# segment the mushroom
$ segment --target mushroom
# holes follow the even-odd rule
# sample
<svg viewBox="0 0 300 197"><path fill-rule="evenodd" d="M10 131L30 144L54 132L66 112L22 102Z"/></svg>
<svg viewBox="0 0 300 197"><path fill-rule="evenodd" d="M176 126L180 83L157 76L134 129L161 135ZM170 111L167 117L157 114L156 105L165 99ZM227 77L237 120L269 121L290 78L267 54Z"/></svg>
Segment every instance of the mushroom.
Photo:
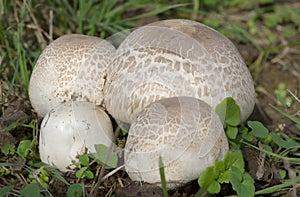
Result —
<svg viewBox="0 0 300 197"><path fill-rule="evenodd" d="M212 108L205 102L192 97L173 97L162 99L152 103L143 109L131 126L125 147L124 154L125 169L132 180L160 184L159 163L159 156L161 156L164 164L164 170L168 188L171 189L178 185L186 183L197 178L206 167L213 165L216 160L222 160L228 150L228 142L221 122L218 116Z"/></svg>
<svg viewBox="0 0 300 197"><path fill-rule="evenodd" d="M71 101L59 105L48 112L42 121L41 126L39 140L39 147L40 157L43 162L55 167L62 171L66 171L73 168L73 163L78 161L77 156L82 154L95 152L94 144L102 144L108 147L113 143L113 131L112 124L109 117L101 108L94 105L92 103L79 101Z"/></svg>
<svg viewBox="0 0 300 197"><path fill-rule="evenodd" d="M70 34L59 37L44 49L35 66L30 79L29 90L29 96L32 106L40 117L42 117L54 107L61 103L73 100L80 101L88 101L100 106L103 102L103 88L107 69L116 49L108 42L100 38L76 34Z"/></svg>
<svg viewBox="0 0 300 197"><path fill-rule="evenodd" d="M122 121L130 123L134 121L143 108L153 102L162 98L178 96L188 96L198 98L206 102L214 108L226 97L231 97L235 99L241 110L241 121L245 121L252 112L255 104L255 92L252 78L249 71L240 54L230 40L211 28L195 21L177 19L155 22L137 29L128 35L118 48L116 52L116 56L112 63L113 66L109 68L107 79L104 89L105 95L105 105L108 111L113 117Z"/></svg>

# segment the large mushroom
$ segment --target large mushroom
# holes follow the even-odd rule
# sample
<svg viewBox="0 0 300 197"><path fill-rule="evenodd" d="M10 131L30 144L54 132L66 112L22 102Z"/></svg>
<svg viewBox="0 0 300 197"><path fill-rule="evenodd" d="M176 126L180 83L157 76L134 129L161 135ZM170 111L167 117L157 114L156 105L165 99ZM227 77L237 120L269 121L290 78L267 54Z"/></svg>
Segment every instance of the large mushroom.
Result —
<svg viewBox="0 0 300 197"><path fill-rule="evenodd" d="M41 125L39 141L39 149L40 157L43 162L55 167L62 171L66 171L73 168L73 163L78 161L78 156L87 153L95 152L94 144L102 144L108 147L113 143L113 131L112 124L108 115L100 107L96 106L89 102L71 101L59 105L46 114Z"/></svg>
<svg viewBox="0 0 300 197"><path fill-rule="evenodd" d="M241 121L245 121L252 112L255 104L255 92L252 78L249 71L240 54L230 40L211 28L195 21L177 19L154 22L139 28L128 35L116 51L116 57L112 62L104 89L106 95L105 100L105 105L108 111L113 117L122 121L130 123L134 121L143 108L153 102L162 98L177 96L189 96L201 99L214 108L226 97L234 97L241 110Z"/></svg>
<svg viewBox="0 0 300 197"><path fill-rule="evenodd" d="M164 164L165 175L168 188L171 189L178 185L184 184L198 177L205 168L212 165L217 160L222 160L228 150L228 142L221 122L218 116L212 108L205 102L195 98L189 97L173 97L159 100L145 107L131 126L125 147L125 168L130 178L135 181L142 181L150 183L155 183L160 185L161 181L159 170L159 156L161 156Z"/></svg>
<svg viewBox="0 0 300 197"><path fill-rule="evenodd" d="M30 79L29 90L29 96L32 106L40 117L42 117L53 108L61 103L73 100L78 101L87 101L99 105L103 105L103 87L107 73L107 68L115 52L115 48L108 42L100 38L76 34L70 34L59 37L44 49L35 66Z"/></svg>

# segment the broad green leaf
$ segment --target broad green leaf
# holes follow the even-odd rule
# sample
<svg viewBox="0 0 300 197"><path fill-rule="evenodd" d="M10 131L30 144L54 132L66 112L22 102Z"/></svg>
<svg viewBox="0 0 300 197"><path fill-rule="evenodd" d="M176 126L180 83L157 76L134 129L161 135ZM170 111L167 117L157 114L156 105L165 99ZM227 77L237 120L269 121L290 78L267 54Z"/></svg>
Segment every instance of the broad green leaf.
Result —
<svg viewBox="0 0 300 197"><path fill-rule="evenodd" d="M17 149L17 153L23 158L25 158L28 154L31 148L31 141L29 140L22 140L19 144Z"/></svg>
<svg viewBox="0 0 300 197"><path fill-rule="evenodd" d="M85 176L89 179L93 179L94 177L94 175L92 171L88 170L87 169L84 173L84 177Z"/></svg>
<svg viewBox="0 0 300 197"><path fill-rule="evenodd" d="M246 129L245 127L240 130L240 131L242 135L242 138L246 140L251 142L253 139L254 135L253 131L251 131L249 132L247 128Z"/></svg>
<svg viewBox="0 0 300 197"><path fill-rule="evenodd" d="M226 170L225 167L224 161L220 160L221 161L216 161L214 164L214 174L216 174L216 175L220 173L220 172L224 172Z"/></svg>
<svg viewBox="0 0 300 197"><path fill-rule="evenodd" d="M261 122L257 121L248 121L248 125L252 130L255 136L260 138L264 139L268 136L269 132L268 130Z"/></svg>
<svg viewBox="0 0 300 197"><path fill-rule="evenodd" d="M107 157L106 159L107 155L109 157L107 161L106 166L107 169L114 168L117 166L118 158L116 154L112 150L110 153L110 151L106 146L101 144L96 144L95 147L96 153L92 154L95 158L96 160L102 164L106 161Z"/></svg>
<svg viewBox="0 0 300 197"><path fill-rule="evenodd" d="M74 184L70 185L70 186L67 191L67 197L81 197L83 194L83 190L81 185L79 184Z"/></svg>
<svg viewBox="0 0 300 197"><path fill-rule="evenodd" d="M218 181L213 181L209 186L207 190L210 194L216 194L220 192L221 188L220 183L219 185Z"/></svg>
<svg viewBox="0 0 300 197"><path fill-rule="evenodd" d="M227 137L230 139L236 139L238 133L238 129L235 125L234 127L229 125L227 125L226 130Z"/></svg>
<svg viewBox="0 0 300 197"><path fill-rule="evenodd" d="M223 161L216 161L214 165L207 168L201 173L198 179L198 183L201 188L201 193L205 190L206 190L210 193L218 193L219 191L220 183L230 183L231 168L234 167L238 169L242 172L244 171L244 163L242 153L239 151L229 151L226 155Z"/></svg>
<svg viewBox="0 0 300 197"><path fill-rule="evenodd" d="M224 160L225 166L226 169L230 169L233 165L234 166L242 171L244 171L244 162L242 153L239 151L229 151L225 156Z"/></svg>
<svg viewBox="0 0 300 197"><path fill-rule="evenodd" d="M223 100L222 102L217 105L215 110L219 117L224 127L226 126L225 123L226 114L227 108L226 100Z"/></svg>
<svg viewBox="0 0 300 197"><path fill-rule="evenodd" d="M254 181L252 177L249 174L245 173L244 173L239 169L233 166L231 169L230 181L232 185L232 187L237 193L240 197L250 197L254 196L255 190Z"/></svg>
<svg viewBox="0 0 300 197"><path fill-rule="evenodd" d="M78 170L77 170L75 174L77 178L83 178L84 177L84 173L87 169L87 167L83 167L81 168Z"/></svg>
<svg viewBox="0 0 300 197"><path fill-rule="evenodd" d="M287 171L282 169L278 169L279 174L281 179L285 179L286 177L286 175Z"/></svg>
<svg viewBox="0 0 300 197"><path fill-rule="evenodd" d="M221 103L217 105L216 110L216 111L220 118L224 126L228 125L233 126L238 126L240 123L240 109L238 105L236 103L233 98L229 97L227 98L225 98Z"/></svg>
<svg viewBox="0 0 300 197"><path fill-rule="evenodd" d="M1 197L4 196L9 196L8 193L9 192L11 192L13 190L14 186L12 185L8 185L10 186L5 186L2 188L0 188L0 195Z"/></svg>
<svg viewBox="0 0 300 197"><path fill-rule="evenodd" d="M229 182L229 178L227 179L228 176L226 174L228 171L225 167L224 161L222 160L218 161L216 161L214 165L214 175L216 175L216 180L221 183Z"/></svg>
<svg viewBox="0 0 300 197"><path fill-rule="evenodd" d="M229 183L230 181L230 170L227 170L222 173L220 175L218 179L218 182L221 183Z"/></svg>
<svg viewBox="0 0 300 197"><path fill-rule="evenodd" d="M81 164L85 166L89 166L89 159L88 155L79 155L79 160Z"/></svg>
<svg viewBox="0 0 300 197"><path fill-rule="evenodd" d="M214 173L214 166L209 166L211 167L206 168L200 175L198 179L198 182L199 186L207 189L212 182L217 178Z"/></svg>
<svg viewBox="0 0 300 197"><path fill-rule="evenodd" d="M20 196L23 197L40 197L40 188L38 184L39 183L33 182L29 184L24 187L20 192Z"/></svg>

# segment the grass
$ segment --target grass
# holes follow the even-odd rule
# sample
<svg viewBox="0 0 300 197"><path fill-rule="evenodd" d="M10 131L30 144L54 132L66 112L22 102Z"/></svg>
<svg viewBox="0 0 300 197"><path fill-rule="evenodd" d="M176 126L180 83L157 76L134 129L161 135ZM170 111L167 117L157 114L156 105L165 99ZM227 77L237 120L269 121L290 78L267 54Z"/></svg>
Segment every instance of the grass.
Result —
<svg viewBox="0 0 300 197"><path fill-rule="evenodd" d="M118 32L139 26L150 21L168 18L185 18L197 20L216 29L241 46L251 47L251 53L258 53L244 56L254 77L256 85L260 87L261 82L259 76L265 67L273 62L278 62L275 66L286 68L282 72L300 72L296 64L300 43L300 7L296 0L278 4L275 0L254 0L245 2L241 0L226 1L210 0L174 0L170 6L166 0L143 1L139 0L130 0L126 1L118 0L89 1L79 0L70 1L64 0L46 0L41 2L36 0L18 0L14 1L0 0L0 121L0 138L8 133L16 138L16 142L8 142L5 147L0 143L0 196L8 191L17 195L21 193L29 194L30 187L36 189L41 180L45 181L45 188L40 188L39 194L31 194L48 196L49 179L53 177L63 182L68 178L54 169L46 169L39 162L37 146L39 120L30 107L27 93L30 75L41 52L51 41L64 34L71 33L77 33L106 38ZM293 147L284 147L293 141L299 143L299 119L296 114L299 103L295 100L291 107L279 105L275 108L276 112L286 119L279 120L272 117L276 122L272 125L289 124L297 125L298 134L293 134L287 129L287 133L280 133L270 130L271 136L260 140L265 145L264 149L253 143L243 141L237 147L250 146L267 155L268 160L278 169L288 172L293 171L296 176L295 180L287 176L282 178L283 183L276 185L271 185L256 192L256 194L275 194L278 188L292 189L299 188L293 181L299 182L299 146ZM74 194L78 191L84 191L80 185L74 185L69 192ZM262 99L267 96L262 91L258 91L258 98ZM10 115L14 109L21 114L15 118ZM291 168L284 167L284 161L290 161ZM239 133L237 137L252 135L248 133ZM10 120L8 126L3 120L8 119ZM276 140L275 134L279 136L281 140ZM270 141L272 135L274 139ZM16 171L17 167L21 168ZM4 139L12 139L8 137Z"/></svg>

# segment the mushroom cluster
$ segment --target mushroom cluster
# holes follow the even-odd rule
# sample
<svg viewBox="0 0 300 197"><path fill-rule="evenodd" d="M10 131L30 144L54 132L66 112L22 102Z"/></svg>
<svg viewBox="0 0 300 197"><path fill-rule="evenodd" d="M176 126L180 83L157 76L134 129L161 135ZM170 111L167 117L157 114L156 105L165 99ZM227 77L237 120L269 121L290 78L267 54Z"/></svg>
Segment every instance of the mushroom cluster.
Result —
<svg viewBox="0 0 300 197"><path fill-rule="evenodd" d="M132 180L153 183L160 183L158 159L161 155L164 164L168 188L190 181L198 177L201 172L216 161L223 159L225 154L228 150L228 144L226 136L219 118L214 112L217 105L228 96L235 99L241 110L241 121L245 121L253 111L255 100L255 92L252 78L249 71L240 54L231 41L213 29L195 21L174 19L155 22L138 28L128 35L118 47L104 87L104 101L107 111L115 118L123 122L132 124L130 128L125 148L125 169Z"/></svg>
<svg viewBox="0 0 300 197"><path fill-rule="evenodd" d="M178 19L171 19L152 23L138 28L130 33L116 49L108 42L99 38L73 34L60 37L49 45L43 52L38 60L30 80L29 95L33 107L41 118L45 116L41 126L40 141L40 152L42 161L63 170L70 169L77 155L94 151L93 145L101 143L108 146L112 144L113 133L111 123L106 111L115 119L122 122L131 124L124 152L125 169L132 180L160 184L158 159L161 155L163 160L168 188L173 188L197 178L204 169L212 164L217 160L223 159L228 149L228 142L221 121L214 110L219 103L228 96L235 99L241 110L241 120L245 121L253 111L255 100L255 92L252 78L241 56L231 41L213 29L195 21ZM59 151L59 147L52 146L64 145L64 151ZM54 136L60 136L59 140Z"/></svg>
<svg viewBox="0 0 300 197"><path fill-rule="evenodd" d="M29 85L29 98L34 109L40 117L44 117L41 126L39 140L39 147L40 157L42 161L63 171L73 168L73 163L78 161L78 155L91 152L95 152L94 145L99 144L110 146L113 141L113 132L111 120L106 113L100 106L103 105L103 89L108 67L116 49L108 41L95 37L76 34L69 34L60 37L47 46L39 57L32 73Z"/></svg>

